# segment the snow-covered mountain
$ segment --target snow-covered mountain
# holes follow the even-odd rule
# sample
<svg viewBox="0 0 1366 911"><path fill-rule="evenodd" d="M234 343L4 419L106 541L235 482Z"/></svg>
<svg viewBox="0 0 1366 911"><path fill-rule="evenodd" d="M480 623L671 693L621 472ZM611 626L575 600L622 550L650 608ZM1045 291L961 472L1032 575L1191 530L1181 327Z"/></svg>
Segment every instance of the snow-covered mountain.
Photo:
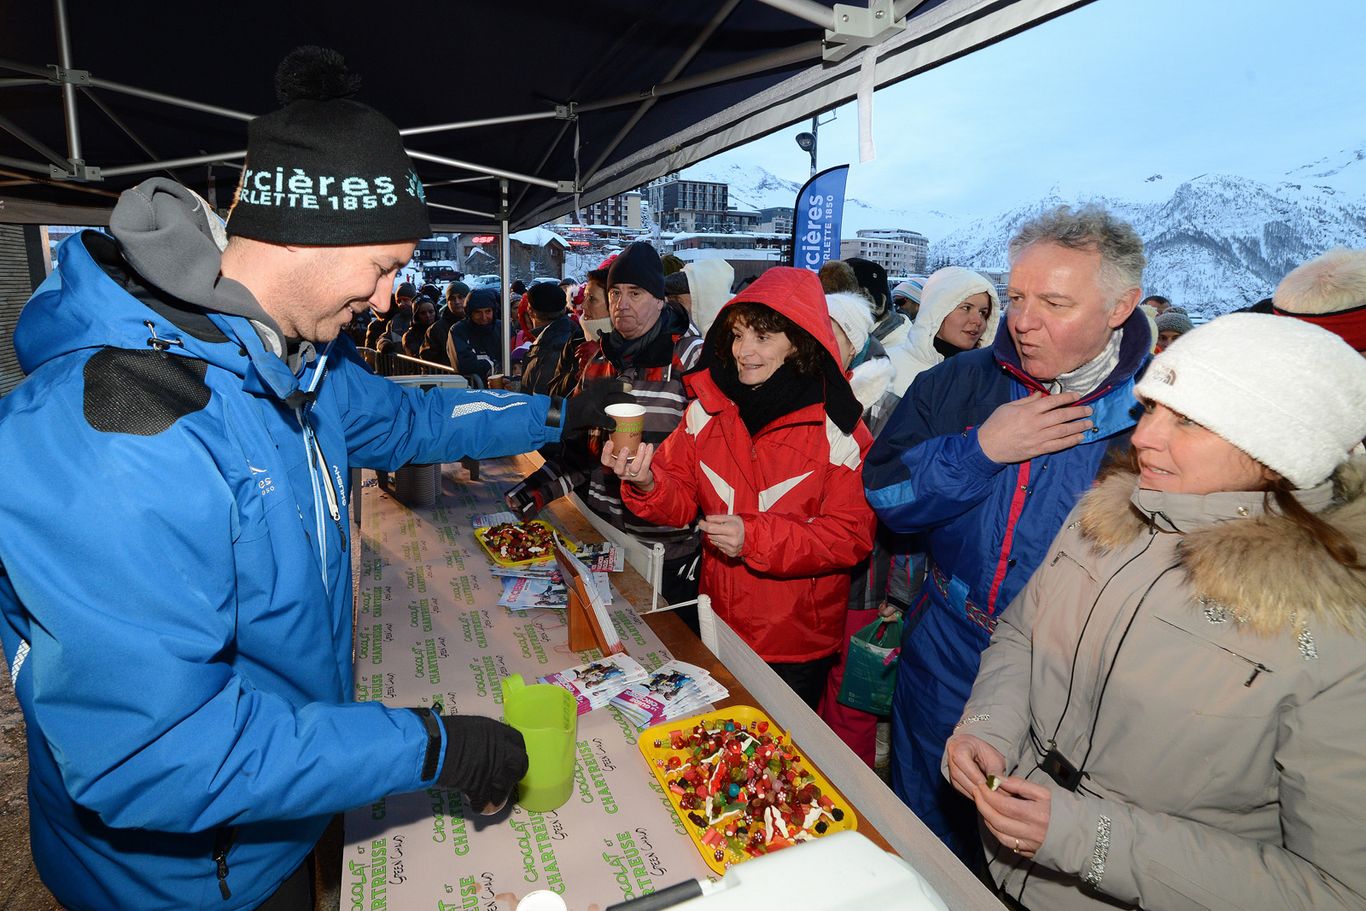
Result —
<svg viewBox="0 0 1366 911"><path fill-rule="evenodd" d="M1366 149L1364 145L1270 174L1247 176L1207 173L1176 181L1157 173L1146 176L1127 189L1110 187L1104 196L1080 188L1055 188L1041 199L1030 199L996 214L952 213L886 208L855 197L846 200L845 236L862 227L899 227L920 231L931 240L929 260L985 269L1004 269L1007 241L1022 222L1055 205L1099 201L1133 224L1146 243L1149 264L1145 274L1145 291L1167 295L1191 312L1211 316L1269 297L1279 280L1294 266L1334 246L1366 247ZM801 184L777 177L761 167L703 163L685 172L688 178L726 181L735 205L755 208L792 204Z"/></svg>
<svg viewBox="0 0 1366 911"><path fill-rule="evenodd" d="M1270 295L1281 278L1297 265L1332 247L1366 245L1366 194L1349 195L1330 185L1283 181L1271 184L1239 176L1208 174L1180 183L1164 201L1148 203L1133 203L1114 198L1053 195L990 218L979 219L940 239L931 239L930 260L983 268L1004 268L1007 241L1023 221L1061 203L1102 202L1133 225L1145 241L1148 260L1144 283L1147 293L1162 293L1194 313L1212 316L1243 306Z"/></svg>
<svg viewBox="0 0 1366 911"><path fill-rule="evenodd" d="M772 207L792 208L803 183L776 176L761 166L746 166L713 161L702 163L685 170L682 175L686 179L723 182L729 184L729 199L736 208L755 210ZM844 235L851 238L856 230L867 228L905 228L917 231L931 238L944 235L960 227L964 219L940 211L904 209L875 204L857 196L846 196L844 218Z"/></svg>

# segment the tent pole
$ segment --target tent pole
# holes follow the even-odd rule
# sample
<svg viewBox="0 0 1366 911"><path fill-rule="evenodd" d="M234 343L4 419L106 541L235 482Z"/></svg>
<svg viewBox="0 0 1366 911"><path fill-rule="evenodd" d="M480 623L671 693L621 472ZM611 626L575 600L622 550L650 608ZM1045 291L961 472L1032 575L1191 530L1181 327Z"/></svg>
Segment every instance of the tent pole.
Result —
<svg viewBox="0 0 1366 911"><path fill-rule="evenodd" d="M653 85L642 91L612 97L601 101L577 105L579 114L636 103L648 97L671 95L804 62L821 57L823 50L823 40L804 42L735 64L729 65L672 82Z"/></svg>
<svg viewBox="0 0 1366 911"><path fill-rule="evenodd" d="M222 107L189 100L120 83L98 78L91 76L88 81L89 86L113 91L188 109L214 114L238 120L247 121L254 119L256 115Z"/></svg>
<svg viewBox="0 0 1366 911"><path fill-rule="evenodd" d="M558 190L560 186L558 182L538 177L472 163L407 148L407 153L411 158L445 165L501 178L514 180Z"/></svg>
<svg viewBox="0 0 1366 911"><path fill-rule="evenodd" d="M429 201L425 204L429 207L479 216L491 219L497 217L492 213L486 212L437 203Z"/></svg>
<svg viewBox="0 0 1366 911"><path fill-rule="evenodd" d="M185 167L222 162L245 158L246 149L234 151L161 161L100 169L105 178L166 169Z"/></svg>
<svg viewBox="0 0 1366 911"><path fill-rule="evenodd" d="M502 313L504 333L501 341L503 350L502 371L504 376L511 376L511 343L510 268L510 245L508 207L508 181L504 179L500 181L501 203L499 215L500 221L500 250L502 281Z"/></svg>
<svg viewBox="0 0 1366 911"><path fill-rule="evenodd" d="M61 69L61 88L69 155L70 160L65 167L70 170L79 162L83 162L76 98L76 86L68 79L72 66L71 48L68 19L65 0L54 0L59 62Z"/></svg>
<svg viewBox="0 0 1366 911"><path fill-rule="evenodd" d="M3 186L33 184L58 187L62 189L93 194L115 199L119 197L119 193L99 189L68 181L59 181L38 177L28 177L19 172L0 167L0 175L17 178L20 180L3 182ZM0 156L0 164L14 161ZM48 173L45 169L43 173Z"/></svg>
<svg viewBox="0 0 1366 911"><path fill-rule="evenodd" d="M690 64L697 54L718 28L731 14L739 4L741 0L725 0L715 16L711 19L664 77L663 84L671 83ZM603 164L632 131L658 100L656 96L651 96L642 102L628 121L613 138L579 181L580 185L588 183Z"/></svg>
<svg viewBox="0 0 1366 911"><path fill-rule="evenodd" d="M416 127L406 128L399 131L401 136L409 136L486 126L498 125L556 118L561 116L561 112L557 110L529 114L513 115Z"/></svg>
<svg viewBox="0 0 1366 911"><path fill-rule="evenodd" d="M82 87L82 92L87 98L92 103L116 126L130 138L148 157L155 160L159 157L142 139L93 92L86 88Z"/></svg>
<svg viewBox="0 0 1366 911"><path fill-rule="evenodd" d="M435 187L476 182L486 180L493 179L492 175L479 175L479 176L464 178L457 178L435 181L423 181L424 189L429 189Z"/></svg>
<svg viewBox="0 0 1366 911"><path fill-rule="evenodd" d="M834 12L832 8L813 0L759 0L764 4L805 20L813 24L832 31L836 29Z"/></svg>
<svg viewBox="0 0 1366 911"><path fill-rule="evenodd" d="M63 171L67 170L69 166L68 162L57 153L4 116L0 114L0 130L7 132L46 158Z"/></svg>
<svg viewBox="0 0 1366 911"><path fill-rule="evenodd" d="M536 168L538 172L543 168L556 148L563 139L565 134L577 120L566 120L562 125L553 142L549 145L539 161ZM530 188L529 184L524 186L508 212L516 211Z"/></svg>
<svg viewBox="0 0 1366 911"><path fill-rule="evenodd" d="M23 63L7 58L0 58L0 69L11 70L28 74L40 78L43 82L56 83L52 70Z"/></svg>
<svg viewBox="0 0 1366 911"><path fill-rule="evenodd" d="M0 166L3 166L46 176L50 173L49 167L21 159L0 155Z"/></svg>

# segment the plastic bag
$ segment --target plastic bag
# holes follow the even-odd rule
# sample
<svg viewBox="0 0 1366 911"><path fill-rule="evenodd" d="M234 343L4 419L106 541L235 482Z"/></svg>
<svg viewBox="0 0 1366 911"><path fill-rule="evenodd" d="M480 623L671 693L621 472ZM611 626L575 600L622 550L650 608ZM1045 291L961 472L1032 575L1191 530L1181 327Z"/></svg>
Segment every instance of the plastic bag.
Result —
<svg viewBox="0 0 1366 911"><path fill-rule="evenodd" d="M894 693L903 621L899 618L893 621L877 621L861 629L851 637L843 679L838 698L839 702L849 707L877 715L885 715L890 712Z"/></svg>

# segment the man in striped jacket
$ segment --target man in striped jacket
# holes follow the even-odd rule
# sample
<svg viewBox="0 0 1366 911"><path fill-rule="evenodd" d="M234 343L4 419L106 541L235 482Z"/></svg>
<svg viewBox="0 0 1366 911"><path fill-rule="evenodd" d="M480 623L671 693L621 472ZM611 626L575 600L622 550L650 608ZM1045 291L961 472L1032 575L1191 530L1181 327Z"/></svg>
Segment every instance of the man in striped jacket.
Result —
<svg viewBox="0 0 1366 911"><path fill-rule="evenodd" d="M602 377L619 377L629 381L636 402L646 408L643 442L660 444L679 423L688 403L681 376L696 364L703 341L682 307L665 303L663 267L655 248L644 242L635 242L615 259L608 274L608 300L612 331L602 337L602 350L586 364L578 385ZM665 549L661 595L671 603L696 598L699 538L695 526L680 528L654 525L635 516L622 505L619 479L599 463L596 444L577 439L508 493L507 504L524 519L532 517L550 502L573 491L601 518L647 546L662 543Z"/></svg>

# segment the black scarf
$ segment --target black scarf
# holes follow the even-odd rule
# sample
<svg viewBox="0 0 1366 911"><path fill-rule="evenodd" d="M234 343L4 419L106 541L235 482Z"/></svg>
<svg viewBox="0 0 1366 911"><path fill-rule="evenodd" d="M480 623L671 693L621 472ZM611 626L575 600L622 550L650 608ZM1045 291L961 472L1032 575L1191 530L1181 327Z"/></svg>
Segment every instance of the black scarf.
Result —
<svg viewBox="0 0 1366 911"><path fill-rule="evenodd" d="M602 337L602 351L607 360L621 371L634 367L649 368L666 366L672 362L674 350L673 329L679 322L678 317L683 315L683 325L686 325L686 315L680 310L676 312L674 306L666 304L653 326L642 335L634 339L626 339L615 330Z"/></svg>
<svg viewBox="0 0 1366 911"><path fill-rule="evenodd" d="M933 346L946 360L956 355L972 349L964 349L953 345L936 336L933 340Z"/></svg>
<svg viewBox="0 0 1366 911"><path fill-rule="evenodd" d="M752 437L778 419L810 405L822 403L825 399L823 378L800 373L788 362L783 363L764 383L750 386L740 382L734 361L728 361L711 365L710 373L717 386L737 407L739 415Z"/></svg>

